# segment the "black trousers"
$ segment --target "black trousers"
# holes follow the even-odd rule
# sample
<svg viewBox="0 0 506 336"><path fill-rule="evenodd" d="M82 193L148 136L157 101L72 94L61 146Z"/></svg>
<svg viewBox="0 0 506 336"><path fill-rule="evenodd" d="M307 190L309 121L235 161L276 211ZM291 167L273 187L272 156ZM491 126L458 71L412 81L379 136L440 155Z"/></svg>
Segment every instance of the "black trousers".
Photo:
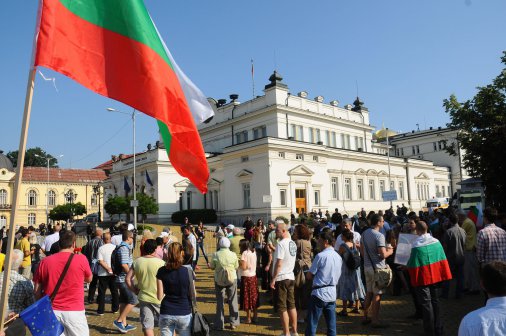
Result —
<svg viewBox="0 0 506 336"><path fill-rule="evenodd" d="M95 296L96 288L97 290L98 276L95 274L93 274L93 278L89 286L88 293L88 301L89 303L93 302Z"/></svg>
<svg viewBox="0 0 506 336"><path fill-rule="evenodd" d="M423 319L424 334L427 336L439 336L443 335L443 327L441 318L440 303L439 299L441 295L441 291L440 284L435 284L431 285L414 287L417 298L417 300L421 308Z"/></svg>
<svg viewBox="0 0 506 336"><path fill-rule="evenodd" d="M98 279L98 291L97 302L98 306L97 313L103 314L105 309L105 294L108 287L111 294L112 303L111 308L112 312L115 312L119 310L119 299L118 290L115 281L115 276L99 276Z"/></svg>

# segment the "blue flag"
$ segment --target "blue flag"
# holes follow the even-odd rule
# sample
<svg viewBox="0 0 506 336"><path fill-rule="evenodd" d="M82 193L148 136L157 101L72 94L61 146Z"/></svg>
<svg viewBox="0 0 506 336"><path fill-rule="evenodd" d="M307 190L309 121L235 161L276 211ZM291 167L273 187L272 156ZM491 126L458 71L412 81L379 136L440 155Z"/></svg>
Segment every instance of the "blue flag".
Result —
<svg viewBox="0 0 506 336"><path fill-rule="evenodd" d="M127 178L125 175L124 180L124 189L128 194L131 190L131 189L128 183Z"/></svg>
<svg viewBox="0 0 506 336"><path fill-rule="evenodd" d="M151 180L147 170L146 171L146 180L149 185L153 186L153 184Z"/></svg>
<svg viewBox="0 0 506 336"><path fill-rule="evenodd" d="M50 299L47 295L24 310L20 313L20 317L28 328L33 336L58 336L62 334L64 330L63 326L57 319L52 308Z"/></svg>

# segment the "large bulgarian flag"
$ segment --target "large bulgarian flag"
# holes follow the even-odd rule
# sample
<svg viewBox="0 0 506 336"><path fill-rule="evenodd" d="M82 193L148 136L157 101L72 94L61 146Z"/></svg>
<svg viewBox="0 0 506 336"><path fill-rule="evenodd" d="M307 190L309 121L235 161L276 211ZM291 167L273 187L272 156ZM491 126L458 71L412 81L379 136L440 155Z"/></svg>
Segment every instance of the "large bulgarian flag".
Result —
<svg viewBox="0 0 506 336"><path fill-rule="evenodd" d="M440 242L429 234L425 234L416 239L413 243L410 257L408 261L407 266L412 286L425 286L452 279L452 275L444 251Z"/></svg>
<svg viewBox="0 0 506 336"><path fill-rule="evenodd" d="M196 125L212 117L214 113L205 96L178 67L157 30L142 0L40 0L39 17L36 40L35 66L44 66L67 76L99 94L119 101L157 119L161 135L166 147L170 162L179 174L186 177L202 192L206 193L209 174L206 158Z"/></svg>

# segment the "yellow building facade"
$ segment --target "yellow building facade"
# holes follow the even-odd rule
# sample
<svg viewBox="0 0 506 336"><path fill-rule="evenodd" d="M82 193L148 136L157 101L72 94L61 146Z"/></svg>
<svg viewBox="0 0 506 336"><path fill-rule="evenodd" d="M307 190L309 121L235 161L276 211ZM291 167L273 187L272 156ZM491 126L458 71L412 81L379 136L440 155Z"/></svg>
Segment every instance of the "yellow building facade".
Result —
<svg viewBox="0 0 506 336"><path fill-rule="evenodd" d="M15 222L16 226L37 226L42 223L47 223L47 215L52 208L59 205L79 202L86 206L87 214L103 212L103 189L100 183L107 177L103 170L68 169L37 167L25 167L19 196ZM9 226L14 195L15 171L10 160L4 155L0 153L0 227Z"/></svg>

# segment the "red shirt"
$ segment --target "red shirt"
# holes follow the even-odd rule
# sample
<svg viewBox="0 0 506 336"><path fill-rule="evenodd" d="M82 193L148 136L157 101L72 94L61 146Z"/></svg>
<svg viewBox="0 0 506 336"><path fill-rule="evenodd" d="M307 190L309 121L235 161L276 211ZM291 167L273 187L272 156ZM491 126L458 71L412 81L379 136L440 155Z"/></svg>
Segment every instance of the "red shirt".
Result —
<svg viewBox="0 0 506 336"><path fill-rule="evenodd" d="M84 301L84 279L92 275L89 264L85 256L81 254L76 254L73 258L66 275L52 304L54 310L69 311L81 311L85 310ZM41 285L45 294L51 295L61 275L70 255L69 252L60 252L43 259L40 264L38 269L34 277L33 281Z"/></svg>

